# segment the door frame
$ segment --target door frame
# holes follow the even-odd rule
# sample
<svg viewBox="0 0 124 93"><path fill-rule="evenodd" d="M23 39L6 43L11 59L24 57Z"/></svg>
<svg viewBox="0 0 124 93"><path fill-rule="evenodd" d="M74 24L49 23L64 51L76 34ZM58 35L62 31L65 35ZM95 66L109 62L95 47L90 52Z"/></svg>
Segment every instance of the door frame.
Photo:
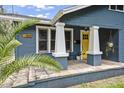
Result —
<svg viewBox="0 0 124 93"><path fill-rule="evenodd" d="M80 51L82 54L82 49L83 51L82 46L82 42L83 38L82 40L83 37L82 32L86 31L84 30L80 30ZM83 60L82 55L81 56L81 60Z"/></svg>
<svg viewBox="0 0 124 93"><path fill-rule="evenodd" d="M80 30L80 50L81 54L83 50L82 48L82 44L83 38L82 32L86 31L84 30ZM81 55L81 60L83 60L82 56ZM90 30L89 29L89 31L90 31Z"/></svg>

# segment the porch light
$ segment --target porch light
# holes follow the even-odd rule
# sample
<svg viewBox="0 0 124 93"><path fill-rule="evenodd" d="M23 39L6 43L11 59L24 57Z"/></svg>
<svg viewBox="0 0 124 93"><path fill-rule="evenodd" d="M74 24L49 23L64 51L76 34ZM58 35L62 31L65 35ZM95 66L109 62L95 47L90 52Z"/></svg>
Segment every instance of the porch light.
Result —
<svg viewBox="0 0 124 93"><path fill-rule="evenodd" d="M89 27L84 27L84 30L87 31L89 30Z"/></svg>

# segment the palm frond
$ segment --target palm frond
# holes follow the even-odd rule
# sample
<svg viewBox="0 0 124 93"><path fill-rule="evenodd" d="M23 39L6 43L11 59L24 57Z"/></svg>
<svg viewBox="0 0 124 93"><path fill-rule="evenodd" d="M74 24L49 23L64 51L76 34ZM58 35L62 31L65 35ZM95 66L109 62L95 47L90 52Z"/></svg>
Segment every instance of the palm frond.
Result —
<svg viewBox="0 0 124 93"><path fill-rule="evenodd" d="M35 57L39 60L38 61L43 63L43 67L45 67L49 69L53 69L55 70L59 69L60 67L59 63L57 61L54 61L56 60L50 57L51 56L43 55L42 56L40 55ZM55 62L56 62L56 66L55 66ZM54 66L56 67L54 69ZM58 69L56 69L56 68L57 68Z"/></svg>
<svg viewBox="0 0 124 93"><path fill-rule="evenodd" d="M22 23L16 24L12 24L12 22L8 20L1 20L0 23L0 31L1 29L0 34L1 32L0 37L0 60L5 60L3 59L9 57L9 55L11 55L14 48L19 47L17 46L21 45L21 43L15 39L16 35L17 34L25 29L29 26L36 24L38 21L39 20L32 19L31 20L23 21Z"/></svg>
<svg viewBox="0 0 124 93"><path fill-rule="evenodd" d="M42 67L40 68L45 67L47 68L50 69L57 71L60 71L61 67L59 63L57 61L50 57L46 55L40 56L42 55L31 55L29 56L25 56L16 60L11 63L10 63L1 69L0 76L0 83L4 82L7 78L15 72L27 67L32 66Z"/></svg>
<svg viewBox="0 0 124 93"><path fill-rule="evenodd" d="M11 57L14 49L19 46L22 44L18 41L19 40L14 39L12 40L5 45L6 44L1 44L0 47L0 59L2 60L7 58L5 57L9 57L10 56Z"/></svg>
<svg viewBox="0 0 124 93"><path fill-rule="evenodd" d="M14 37L19 33L28 27L29 27L38 23L39 21L35 19L30 19L32 20L26 20L28 21L21 22L17 25L14 25L13 28L13 32L12 30L13 36Z"/></svg>
<svg viewBox="0 0 124 93"><path fill-rule="evenodd" d="M15 37L18 33L22 31L28 27L36 24L40 21L36 19L32 19L21 22L18 22L18 24L16 24L9 20L1 19L0 22L0 36L1 34L4 35L10 35L11 33L11 38L15 38Z"/></svg>
<svg viewBox="0 0 124 93"><path fill-rule="evenodd" d="M9 30L10 32L13 28L12 23L12 21L6 19L5 21L5 19L1 19L0 22L0 34L4 34L4 35L9 33Z"/></svg>
<svg viewBox="0 0 124 93"><path fill-rule="evenodd" d="M7 54L8 55L11 54L13 50L14 49L22 44L17 40L14 39L10 41L3 49L3 54L2 54L4 58Z"/></svg>

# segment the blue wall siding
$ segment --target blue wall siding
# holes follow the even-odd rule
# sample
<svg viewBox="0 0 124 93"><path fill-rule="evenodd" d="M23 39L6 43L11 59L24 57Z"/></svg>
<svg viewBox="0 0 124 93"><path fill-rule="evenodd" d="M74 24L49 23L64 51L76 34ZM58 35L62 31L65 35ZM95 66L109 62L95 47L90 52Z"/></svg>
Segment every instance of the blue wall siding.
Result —
<svg viewBox="0 0 124 93"><path fill-rule="evenodd" d="M101 27L116 28L123 28L124 26L124 13L122 12L120 12L108 10L108 6L91 6L91 7L81 10L77 11L73 13L67 14L60 19L61 22L64 22L69 25L85 26L89 26L96 25Z"/></svg>
<svg viewBox="0 0 124 93"><path fill-rule="evenodd" d="M120 29L119 32L119 61L124 62L124 29Z"/></svg>
<svg viewBox="0 0 124 93"><path fill-rule="evenodd" d="M16 38L18 39L16 40L18 40L23 44L21 46L17 47L16 52L16 57L21 57L22 56L31 54L36 53L36 35L35 26L31 26L33 27L28 27L30 28L23 30L25 31L20 32L20 34L18 34ZM28 33L26 34L32 34L32 38L23 38L22 35L24 34Z"/></svg>

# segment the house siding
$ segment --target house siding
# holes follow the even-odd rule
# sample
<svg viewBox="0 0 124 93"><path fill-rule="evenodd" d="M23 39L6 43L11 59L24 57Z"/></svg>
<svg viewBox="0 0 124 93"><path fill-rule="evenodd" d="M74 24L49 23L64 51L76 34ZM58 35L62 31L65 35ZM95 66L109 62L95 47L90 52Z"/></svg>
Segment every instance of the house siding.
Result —
<svg viewBox="0 0 124 93"><path fill-rule="evenodd" d="M113 11L108 9L110 7L106 5L102 5L100 6L94 5L96 6L87 7L89 8L79 10L65 15L61 18L60 19L60 20L58 21L63 22L67 25L76 26L94 26L92 25L99 26L101 28L117 29L119 30L119 31L116 36L116 41L118 42L119 40L119 43L117 47L116 47L118 51L116 52L118 52L118 56L115 57L117 58L113 58L111 55L111 59L114 59L116 61L120 61L124 62L124 46L123 48L124 42L124 20L123 22L124 18L124 12Z"/></svg>
<svg viewBox="0 0 124 93"><path fill-rule="evenodd" d="M124 29L119 29L119 61L124 62Z"/></svg>
<svg viewBox="0 0 124 93"><path fill-rule="evenodd" d="M68 25L81 26L91 26L95 25L100 27L115 28L124 28L124 20L123 22L124 18L124 12L120 12L108 10L108 6L101 5L103 6L92 6L88 8L76 11L77 12L73 12L65 15L59 20L62 22L63 22Z"/></svg>
<svg viewBox="0 0 124 93"><path fill-rule="evenodd" d="M21 46L17 47L16 51L16 55L15 55L17 59L17 57L21 57L25 55L28 55L36 53L36 35L35 26L31 26L33 27L30 27L26 29L21 32L16 36L17 40L18 40L23 44ZM23 38L22 35L25 34L32 34L32 38Z"/></svg>

